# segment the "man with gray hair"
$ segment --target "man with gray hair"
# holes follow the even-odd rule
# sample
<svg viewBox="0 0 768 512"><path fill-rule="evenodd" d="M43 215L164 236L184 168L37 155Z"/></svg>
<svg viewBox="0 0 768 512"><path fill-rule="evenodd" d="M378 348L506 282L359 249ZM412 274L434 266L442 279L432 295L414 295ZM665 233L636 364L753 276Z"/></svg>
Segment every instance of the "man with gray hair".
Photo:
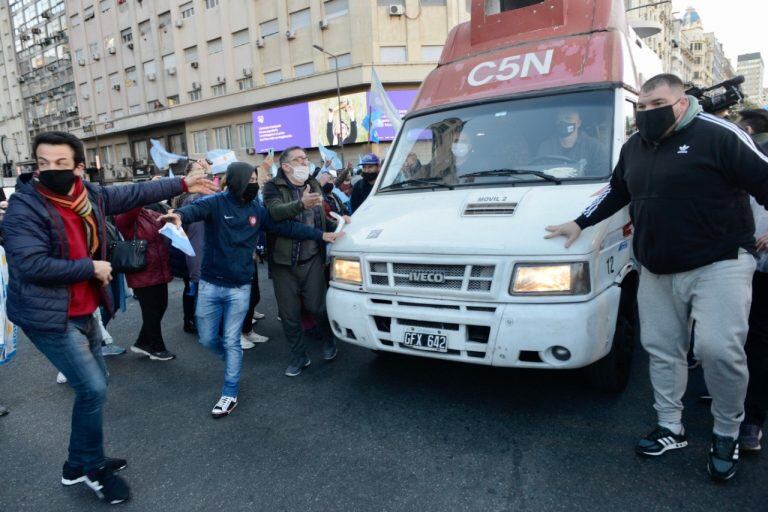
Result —
<svg viewBox="0 0 768 512"><path fill-rule="evenodd" d="M638 131L625 142L608 186L580 217L568 223L547 227L547 238L565 236L568 248L584 230L605 220L628 204L635 231L633 245L636 259L642 265L638 295L642 344L648 353L658 426L635 446L638 455L655 456L688 445L682 421L682 399L687 383L686 355L690 344L689 324L694 320L696 327L695 355L702 365L707 386L713 399L714 430L707 469L713 480L724 481L735 475L739 452L737 440L744 415L744 399L747 389L748 373L744 349L751 298L752 275L755 269L755 227L749 203L749 194L764 206L768 205L768 159L745 133L729 122L702 112L696 98L686 95L681 81L676 75L664 74L653 77L642 86L637 106L636 122Z"/></svg>

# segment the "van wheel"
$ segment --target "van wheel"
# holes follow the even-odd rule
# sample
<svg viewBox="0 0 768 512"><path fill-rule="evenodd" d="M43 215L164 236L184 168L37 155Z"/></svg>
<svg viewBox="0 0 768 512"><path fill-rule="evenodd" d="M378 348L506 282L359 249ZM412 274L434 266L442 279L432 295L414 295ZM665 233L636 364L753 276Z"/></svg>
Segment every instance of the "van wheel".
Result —
<svg viewBox="0 0 768 512"><path fill-rule="evenodd" d="M636 299L637 283L637 274L632 274L623 282L619 310L611 350L606 356L585 368L586 379L593 388L609 393L620 393L626 388L631 371L631 363L636 341L639 337L640 330Z"/></svg>

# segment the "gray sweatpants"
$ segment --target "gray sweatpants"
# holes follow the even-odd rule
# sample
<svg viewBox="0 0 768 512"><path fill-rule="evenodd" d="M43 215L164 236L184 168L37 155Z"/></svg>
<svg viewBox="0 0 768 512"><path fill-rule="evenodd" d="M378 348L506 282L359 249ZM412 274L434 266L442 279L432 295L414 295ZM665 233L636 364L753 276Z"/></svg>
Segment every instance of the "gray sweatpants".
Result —
<svg viewBox="0 0 768 512"><path fill-rule="evenodd" d="M755 258L745 251L740 251L738 259L721 261L686 272L663 275L654 274L644 268L641 272L638 295L642 345L649 354L651 382L654 390L655 407L659 423L680 423L682 419L682 398L685 392L688 378L687 355L690 343L690 324L695 321L694 355L701 362L707 387L712 397L711 411L714 418L714 430L719 434L737 437L744 414L743 406L748 382L748 374L744 345L748 330L748 319L751 302L752 277L755 270Z"/></svg>

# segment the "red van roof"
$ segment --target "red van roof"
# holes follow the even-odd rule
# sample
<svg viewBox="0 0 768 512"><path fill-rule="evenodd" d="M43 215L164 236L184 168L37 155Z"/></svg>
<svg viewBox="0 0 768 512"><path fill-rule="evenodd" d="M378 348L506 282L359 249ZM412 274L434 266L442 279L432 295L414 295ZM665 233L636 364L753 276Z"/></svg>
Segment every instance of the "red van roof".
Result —
<svg viewBox="0 0 768 512"><path fill-rule="evenodd" d="M496 14L485 15L485 0L473 0L471 21L457 26L450 33L437 68L430 73L423 84L414 103L413 112L455 103L461 103L538 90L592 83L622 82L623 71L624 40L627 29L623 0L543 0L532 5Z"/></svg>

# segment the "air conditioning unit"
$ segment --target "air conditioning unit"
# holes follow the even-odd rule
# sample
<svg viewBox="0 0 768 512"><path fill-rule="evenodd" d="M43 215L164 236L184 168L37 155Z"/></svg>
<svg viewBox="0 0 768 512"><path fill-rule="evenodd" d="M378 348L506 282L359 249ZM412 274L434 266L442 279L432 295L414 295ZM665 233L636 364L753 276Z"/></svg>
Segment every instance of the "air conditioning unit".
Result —
<svg viewBox="0 0 768 512"><path fill-rule="evenodd" d="M192 90L191 88L192 91L196 91L201 89L201 84L197 82L192 82L191 86Z"/></svg>
<svg viewBox="0 0 768 512"><path fill-rule="evenodd" d="M86 62L85 63L85 59L82 59L82 58L78 60L78 65L81 66L85 66Z"/></svg>
<svg viewBox="0 0 768 512"><path fill-rule="evenodd" d="M92 56L93 60L95 61L99 61L100 59L100 54L98 53L94 53Z"/></svg>
<svg viewBox="0 0 768 512"><path fill-rule="evenodd" d="M256 153L256 152L255 148L247 148L246 150L246 154L251 155L255 155Z"/></svg>
<svg viewBox="0 0 768 512"><path fill-rule="evenodd" d="M291 40L296 38L295 30L286 30L285 35L288 40Z"/></svg>
<svg viewBox="0 0 768 512"><path fill-rule="evenodd" d="M40 34L41 32L40 28L36 27L35 27L31 29L31 33L34 34Z"/></svg>
<svg viewBox="0 0 768 512"><path fill-rule="evenodd" d="M252 77L252 68L243 68L242 73L244 77Z"/></svg>
<svg viewBox="0 0 768 512"><path fill-rule="evenodd" d="M259 48L263 48L264 46L264 38L262 37L258 37L255 41L256 46Z"/></svg>
<svg viewBox="0 0 768 512"><path fill-rule="evenodd" d="M127 47L129 50L133 50L134 48L134 44L132 42L128 42L130 43L127 43Z"/></svg>
<svg viewBox="0 0 768 512"><path fill-rule="evenodd" d="M51 14L49 10L44 10L40 15L41 17L45 19L49 19L51 16Z"/></svg>
<svg viewBox="0 0 768 512"><path fill-rule="evenodd" d="M146 76L149 81L154 81L158 78L157 77L156 73L148 73Z"/></svg>
<svg viewBox="0 0 768 512"><path fill-rule="evenodd" d="M108 48L108 53L112 55L116 54L116 48L112 46L111 46L109 47Z"/></svg>
<svg viewBox="0 0 768 512"><path fill-rule="evenodd" d="M329 23L327 19L323 19L318 22L320 30L324 30L327 29L329 27Z"/></svg>
<svg viewBox="0 0 768 512"><path fill-rule="evenodd" d="M19 76L17 79L19 83L23 83L27 80L22 76Z"/></svg>
<svg viewBox="0 0 768 512"><path fill-rule="evenodd" d="M70 114L77 114L78 112L78 107L76 106L71 106L67 109L67 113Z"/></svg>
<svg viewBox="0 0 768 512"><path fill-rule="evenodd" d="M124 166L128 166L132 165L133 161L133 159L129 157L128 158L124 158L122 159L122 163Z"/></svg>
<svg viewBox="0 0 768 512"><path fill-rule="evenodd" d="M179 19L176 19L175 23L174 23L177 28L181 28L182 27L184 23L182 18L177 18Z"/></svg>
<svg viewBox="0 0 768 512"><path fill-rule="evenodd" d="M402 5L397 4L393 4L388 6L388 12L390 16L401 16L405 14L405 7Z"/></svg>
<svg viewBox="0 0 768 512"><path fill-rule="evenodd" d="M190 64L193 69L198 69L199 65L200 64L196 61L194 61L190 63Z"/></svg>
<svg viewBox="0 0 768 512"><path fill-rule="evenodd" d="M121 88L120 84L114 84L112 87L112 89L116 91L120 91L121 89Z"/></svg>
<svg viewBox="0 0 768 512"><path fill-rule="evenodd" d="M222 84L226 83L226 77L221 77L217 76L216 80L218 84Z"/></svg>
<svg viewBox="0 0 768 512"><path fill-rule="evenodd" d="M176 67L169 67L171 68L167 68L167 74L172 76L175 75L176 75L177 71Z"/></svg>

